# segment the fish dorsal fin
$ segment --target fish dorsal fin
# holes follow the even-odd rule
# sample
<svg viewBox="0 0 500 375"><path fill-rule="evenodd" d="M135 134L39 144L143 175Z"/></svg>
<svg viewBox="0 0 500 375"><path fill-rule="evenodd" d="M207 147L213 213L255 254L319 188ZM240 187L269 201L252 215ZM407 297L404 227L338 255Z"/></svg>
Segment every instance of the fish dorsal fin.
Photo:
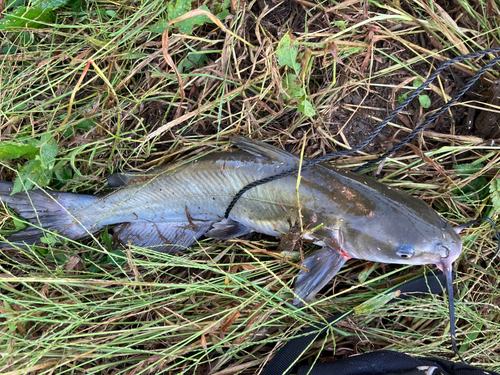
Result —
<svg viewBox="0 0 500 375"><path fill-rule="evenodd" d="M263 142L240 136L230 137L231 144L235 145L242 150L251 154L267 159L271 161L276 161L282 164L286 164L292 166L290 167L298 166L300 159L299 157L293 154L286 151Z"/></svg>

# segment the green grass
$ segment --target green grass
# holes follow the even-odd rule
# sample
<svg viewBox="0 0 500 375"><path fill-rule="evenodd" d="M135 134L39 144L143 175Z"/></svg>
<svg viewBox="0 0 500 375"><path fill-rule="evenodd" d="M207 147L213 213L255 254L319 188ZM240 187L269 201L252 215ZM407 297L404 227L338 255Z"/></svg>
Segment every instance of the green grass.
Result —
<svg viewBox="0 0 500 375"><path fill-rule="evenodd" d="M106 176L117 171L147 171L170 162L191 160L226 146L229 135L252 135L299 154L307 131L305 156L314 158L333 151L351 148L369 132L369 127L358 128L360 123L374 124L397 104L397 97L411 90L412 81L399 88L406 79L425 79L439 63L460 54L499 45L498 9L487 9L486 1L458 1L451 7L431 2L369 2L366 20L359 3L331 12L336 3L315 2L316 7L294 3L283 24L261 16L260 7L231 9L232 15L223 21L227 28L256 47L252 48L209 23L195 28L191 35L171 30L168 51L180 72L186 97L181 103L178 80L163 58L161 36L154 27L169 16L166 2L68 2L51 10L49 18L23 28L0 31L0 141L39 144L53 138L57 154L53 160L44 154L36 168L44 177L34 182L58 190L90 194L106 192ZM289 264L255 250L275 251L279 240L255 236L250 240L216 241L205 238L184 253L172 255L114 245L106 231L84 241L0 252L0 373L115 374L179 373L253 374L266 365L276 350L306 327L337 312L352 310L391 287L424 272L428 267L375 266L362 261L350 261L311 306L300 310L290 304L300 255L293 253ZM489 84L475 85L471 94L448 115L414 143L386 160L379 180L425 200L456 226L485 215L497 221L498 212L491 203L490 184L498 175L498 147L466 127L464 113L485 106ZM443 296L430 296L374 307L337 325L303 355L302 359L337 359L356 353L386 348L418 356L435 356L456 359L450 345L447 303ZM463 232L464 250L458 262L456 287L457 341L462 355L469 363L490 370L500 371L498 285L498 261L487 259L497 247L491 226L485 222ZM433 101L430 110L412 105L367 150L332 162L341 168L353 169L376 157L422 121L422 116L438 107L491 58L487 57L458 64L425 92ZM301 66L292 94L282 88L293 67L278 65L277 46L289 28L296 39ZM30 155L0 162L0 180L31 176L22 168L38 158ZM0 234L9 234L20 224L4 209L0 213ZM459 174L452 165L482 163L474 174ZM301 97L309 102L316 113L310 117L297 110ZM218 2L204 4L215 14L225 7ZM471 192L465 186L478 178L485 179ZM484 77L490 81L498 79L498 67ZM17 5L12 2L3 15L13 14ZM315 246L305 246L306 255L315 250ZM41 4L27 1L26 6L36 8ZM83 74L88 61L95 63Z"/></svg>

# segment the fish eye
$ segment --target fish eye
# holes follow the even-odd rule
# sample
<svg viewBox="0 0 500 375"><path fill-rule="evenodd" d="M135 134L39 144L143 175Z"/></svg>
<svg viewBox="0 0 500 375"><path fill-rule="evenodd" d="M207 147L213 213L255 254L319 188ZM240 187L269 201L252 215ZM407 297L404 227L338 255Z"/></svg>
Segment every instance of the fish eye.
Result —
<svg viewBox="0 0 500 375"><path fill-rule="evenodd" d="M414 254L415 250L413 246L407 244L403 244L399 246L395 249L396 254L401 258L406 259L407 259L411 258Z"/></svg>

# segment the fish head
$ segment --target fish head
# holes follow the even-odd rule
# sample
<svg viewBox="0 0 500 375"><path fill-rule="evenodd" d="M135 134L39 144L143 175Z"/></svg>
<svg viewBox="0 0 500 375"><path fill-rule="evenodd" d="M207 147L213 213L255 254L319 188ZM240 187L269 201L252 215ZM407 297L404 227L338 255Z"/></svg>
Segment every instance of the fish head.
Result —
<svg viewBox="0 0 500 375"><path fill-rule="evenodd" d="M387 238L390 238L386 246L386 251L382 251L380 255L387 258L382 262L401 264L418 265L433 264L446 273L446 270L451 269L453 264L460 255L462 250L462 241L460 237L449 223L440 217L433 211L431 211L426 221L417 221L406 224L405 231L398 229L400 225L395 225L396 230L386 234Z"/></svg>
<svg viewBox="0 0 500 375"><path fill-rule="evenodd" d="M462 242L460 237L449 224L439 217L436 212L430 212L435 220L415 221L403 217L398 221L384 225L375 225L374 231L362 232L354 225L344 229L342 235L342 251L349 257L384 263L415 265L434 264L444 272L452 267L453 262L460 256L462 249Z"/></svg>
<svg viewBox="0 0 500 375"><path fill-rule="evenodd" d="M454 261L459 257L462 250L462 242L457 230L430 207L419 199L406 195L397 195L393 193L391 201L387 205L387 200L373 199L364 205L370 210L370 215L350 214L337 224L338 231L333 239L334 247L339 249L348 257L384 263L415 265L434 264L442 270L450 269Z"/></svg>

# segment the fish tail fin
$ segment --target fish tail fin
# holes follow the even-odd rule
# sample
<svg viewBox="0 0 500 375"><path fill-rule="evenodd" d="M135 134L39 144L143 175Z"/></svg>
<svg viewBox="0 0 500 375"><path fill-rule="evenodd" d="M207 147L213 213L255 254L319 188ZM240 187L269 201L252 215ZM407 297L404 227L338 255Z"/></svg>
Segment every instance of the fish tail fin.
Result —
<svg viewBox="0 0 500 375"><path fill-rule="evenodd" d="M53 192L45 190L35 190L17 193L12 196L13 183L9 182L0 181L0 201L5 204L22 218L32 224L32 226L6 237L4 241L0 241L0 248L11 248L17 246L33 245L42 243L41 238L43 238L46 232L57 232L57 234L70 239L78 239L86 236L100 228L86 228L76 216L76 214L98 200L99 198L95 196L66 193Z"/></svg>

